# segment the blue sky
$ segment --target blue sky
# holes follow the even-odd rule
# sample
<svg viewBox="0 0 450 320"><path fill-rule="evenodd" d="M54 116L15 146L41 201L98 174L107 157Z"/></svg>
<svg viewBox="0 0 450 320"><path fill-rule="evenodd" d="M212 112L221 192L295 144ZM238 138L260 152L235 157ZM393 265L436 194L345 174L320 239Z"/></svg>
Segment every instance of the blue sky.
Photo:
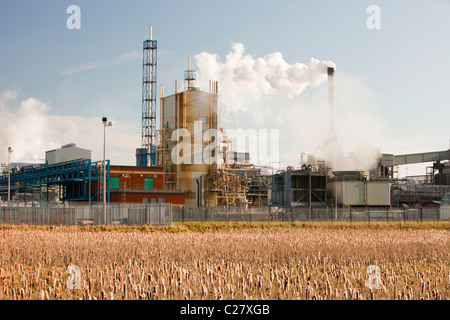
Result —
<svg viewBox="0 0 450 320"><path fill-rule="evenodd" d="M450 31L450 1L437 0L425 1L305 1L293 0L269 1L265 0L217 1L127 1L27 1L20 0L0 2L0 97L5 91L13 94L3 96L3 108L7 108L0 123L12 123L6 116L21 116L20 103L30 98L46 105L35 119L52 119L46 125L59 127L50 133L41 127L38 132L45 132L46 141L32 142L34 134L30 133L28 143L44 148L40 154L16 153L26 160L31 157L37 160L44 157L45 150L70 142L93 150L94 156L100 157L102 138L101 116L105 116L117 122L117 126L108 129L111 138L108 142L112 162L134 164L134 150L140 143L142 54L142 41L148 38L148 26L153 25L153 38L158 40L158 84L164 83L166 94L173 92L175 78L181 87L183 73L187 66L187 56L205 52L216 54L222 59L230 52L232 44L238 42L244 44L246 53L257 58L275 52L281 52L288 63L306 62L311 58L335 62L338 73L335 81L339 82L339 72L359 81L370 96L382 124L381 152L398 154L402 153L443 150L449 147L450 131L448 123L450 116ZM66 27L67 7L74 4L81 8L81 30L70 30ZM381 30L369 30L366 25L368 5L378 5L381 10ZM15 139L32 124L0 138L0 148L6 150L9 145L20 145ZM96 127L97 118L99 128L79 129L82 123ZM70 123L73 131L64 131L64 123ZM6 162L6 152L0 152L0 161ZM341 92L351 93L351 86ZM341 87L352 83L342 81Z"/></svg>

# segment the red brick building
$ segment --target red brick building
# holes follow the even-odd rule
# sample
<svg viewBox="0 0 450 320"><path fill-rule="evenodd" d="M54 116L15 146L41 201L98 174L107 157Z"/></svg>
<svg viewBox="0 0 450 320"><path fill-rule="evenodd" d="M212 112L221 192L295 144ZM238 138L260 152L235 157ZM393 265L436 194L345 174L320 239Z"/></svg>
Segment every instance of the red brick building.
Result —
<svg viewBox="0 0 450 320"><path fill-rule="evenodd" d="M112 165L110 168L110 202L137 203L171 203L177 205L185 205L185 196L184 192L180 191L164 190L163 167L148 167L126 166L116 166Z"/></svg>

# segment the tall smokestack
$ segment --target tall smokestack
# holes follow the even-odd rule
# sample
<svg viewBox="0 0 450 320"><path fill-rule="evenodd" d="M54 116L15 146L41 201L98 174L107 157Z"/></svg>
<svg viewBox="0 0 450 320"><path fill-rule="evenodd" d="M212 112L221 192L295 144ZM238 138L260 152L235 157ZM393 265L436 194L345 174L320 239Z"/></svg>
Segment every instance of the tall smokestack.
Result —
<svg viewBox="0 0 450 320"><path fill-rule="evenodd" d="M328 139L331 141L335 141L337 140L337 136L335 124L335 103L334 92L335 82L334 78L335 70L333 67L328 67L327 71L328 75L328 93L329 115L329 135Z"/></svg>
<svg viewBox="0 0 450 320"><path fill-rule="evenodd" d="M339 164L337 163L338 159L338 153L339 153L337 141L337 135L335 123L335 100L334 96L335 78L335 70L332 66L327 68L328 80L328 105L329 103L328 120L329 124L328 125L328 139L325 140L324 147L326 151L327 155L328 166L334 169L338 168Z"/></svg>

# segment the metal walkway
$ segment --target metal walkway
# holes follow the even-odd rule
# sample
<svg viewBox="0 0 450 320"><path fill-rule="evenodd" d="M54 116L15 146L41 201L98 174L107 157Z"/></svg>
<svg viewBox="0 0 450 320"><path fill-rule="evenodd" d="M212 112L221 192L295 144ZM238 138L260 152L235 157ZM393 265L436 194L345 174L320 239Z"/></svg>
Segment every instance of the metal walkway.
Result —
<svg viewBox="0 0 450 320"><path fill-rule="evenodd" d="M103 161L93 162L89 159L82 159L50 165L45 165L35 168L22 168L22 170L15 172L11 172L10 181L10 185L11 193L36 194L38 189L40 195L38 201L49 200L49 193L55 190L55 186L59 187L59 198L63 201L103 201L101 189L103 184ZM8 189L8 175L4 174L0 176L0 194L6 194ZM110 161L106 159L106 174L107 200L109 203L110 193L109 181L110 179ZM43 191L47 199L42 199Z"/></svg>

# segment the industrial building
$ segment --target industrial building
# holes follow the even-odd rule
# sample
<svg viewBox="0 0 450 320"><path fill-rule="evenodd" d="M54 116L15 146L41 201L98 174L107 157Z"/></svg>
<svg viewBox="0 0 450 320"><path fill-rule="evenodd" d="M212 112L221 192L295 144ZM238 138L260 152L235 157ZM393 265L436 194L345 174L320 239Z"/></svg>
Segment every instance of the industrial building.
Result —
<svg viewBox="0 0 450 320"><path fill-rule="evenodd" d="M261 169L250 164L237 164L226 165L214 172L207 174L208 187L207 191L208 195L208 202L204 205L211 206L216 206L220 205L225 206L264 206L268 204L270 181L270 176L261 174Z"/></svg>
<svg viewBox="0 0 450 320"><path fill-rule="evenodd" d="M10 176L10 190L13 196L11 200L28 201L41 204L43 202L86 202L90 203L103 201L103 194L106 194L106 202L141 203L163 203L167 202L179 205L185 205L184 193L179 191L171 191L163 189L163 167L111 166L109 160L105 161L105 168L102 161L92 162L90 158L91 151L77 147L73 144L67 144L58 149L47 151L45 164L14 166ZM8 179L6 174L0 177L0 193L5 200L6 198ZM105 186L106 192L102 193Z"/></svg>
<svg viewBox="0 0 450 320"><path fill-rule="evenodd" d="M92 152L93 151L77 147L75 143L71 143L62 146L61 148L48 151L46 151L45 159L46 165L52 165L58 163L79 159L91 159Z"/></svg>
<svg viewBox="0 0 450 320"><path fill-rule="evenodd" d="M367 171L341 171L339 172L334 172L334 178L329 181L327 185L327 189L336 201L338 205L346 207L350 206L355 207L360 207L364 206L371 207L390 207L391 203L391 182L384 179L375 179L370 177Z"/></svg>
<svg viewBox="0 0 450 320"><path fill-rule="evenodd" d="M47 151L44 164L17 166L0 177L0 194L4 200L8 191L12 192L14 200L85 202L148 203L170 203L181 206L209 207L220 206L233 207L266 206L295 209L329 207L418 208L450 202L450 150L402 155L380 154L377 166L370 170L338 171L333 169L334 161L333 157L339 149L335 121L335 68L324 70L328 77L328 136L323 145L330 153L327 163L310 155L301 163L299 168L290 167L271 174L253 164L249 153L236 149L231 140L223 131L220 121L219 98L219 82L210 79L208 91L203 91L196 87L196 72L191 68L190 57L188 57L188 67L184 74L184 87L180 93L175 80L175 92L165 96L164 85L160 85L160 114L156 115L157 89L157 41L152 39L152 30L150 26L149 39L143 42L142 85L141 144L136 150L136 166L112 165L109 160L92 162L90 150L79 148L73 143L67 144L58 149ZM434 162L423 177L398 179L398 166L427 162ZM203 140L208 130L215 130L222 133L215 149L210 151L221 161L210 163L203 160L205 148L212 143L213 137ZM189 148L178 148L187 143Z"/></svg>
<svg viewBox="0 0 450 320"><path fill-rule="evenodd" d="M289 170L272 175L272 206L294 206L317 207L323 207L327 205L327 177L325 173L321 172L313 172L311 169L302 170Z"/></svg>
<svg viewBox="0 0 450 320"><path fill-rule="evenodd" d="M380 178L386 178L391 184L391 205L394 207L400 207L417 208L430 201L440 201L450 194L450 149L442 151L419 153L397 155L389 154L382 154L379 159L377 168L371 171L371 175ZM432 166L428 166L424 175L402 179L398 179L398 167L410 164L416 164L418 163L432 163Z"/></svg>
<svg viewBox="0 0 450 320"><path fill-rule="evenodd" d="M105 161L92 162L90 158L90 150L79 148L72 144L57 149L46 152L46 162L43 164L25 165L21 167L12 168L10 173L3 174L0 178L0 193L4 199L8 190L13 194L11 200L18 200L38 202L38 203L56 201L83 201L87 202L98 201L103 201L103 179L109 180L109 171L110 167L109 160ZM106 197L109 197L109 193L106 193Z"/></svg>
<svg viewBox="0 0 450 320"><path fill-rule="evenodd" d="M146 167L124 166L110 166L110 202L131 203L170 203L178 205L185 205L185 196L184 192L173 190L168 190L164 189L164 176L162 167Z"/></svg>
<svg viewBox="0 0 450 320"><path fill-rule="evenodd" d="M160 141L157 147L156 162L163 167L164 175L164 190L181 191L185 193L186 205L191 206L205 206L228 205L234 206L247 205L253 205L257 206L266 205L269 191L269 177L261 175L261 170L250 163L249 153L233 151L225 133L217 146L217 150L212 150L213 153L220 150L224 158L209 164L203 158L203 153L206 147L212 142L212 138L208 141L203 140L206 130L221 130L218 105L219 93L219 84L215 81L210 81L209 92L202 91L195 86L196 72L190 68L190 58L188 58L188 70L185 71L184 90L164 97L164 87L161 86L160 108L161 129L159 133ZM172 157L180 140L173 137L176 130L185 130L189 134L188 138L189 147L182 150L188 154L178 154L184 161L175 161ZM137 152L137 163L142 155Z"/></svg>
<svg viewBox="0 0 450 320"><path fill-rule="evenodd" d="M215 81L208 92L202 91L195 87L195 71L191 70L189 60L188 69L185 73L185 91L164 97L163 86L161 91L160 108L161 128L160 133L161 141L157 149L157 162L162 164L164 171L164 186L166 190L176 190L185 191L186 205L199 205L202 191L205 187L204 175L217 169L217 164L206 164L203 160L203 151L205 146L211 142L203 140L204 133L211 129L219 130L218 95L218 85ZM181 141L172 139L176 130L186 132L188 141L183 141L187 146L182 150L183 154L178 154L181 160L172 159L172 151Z"/></svg>

